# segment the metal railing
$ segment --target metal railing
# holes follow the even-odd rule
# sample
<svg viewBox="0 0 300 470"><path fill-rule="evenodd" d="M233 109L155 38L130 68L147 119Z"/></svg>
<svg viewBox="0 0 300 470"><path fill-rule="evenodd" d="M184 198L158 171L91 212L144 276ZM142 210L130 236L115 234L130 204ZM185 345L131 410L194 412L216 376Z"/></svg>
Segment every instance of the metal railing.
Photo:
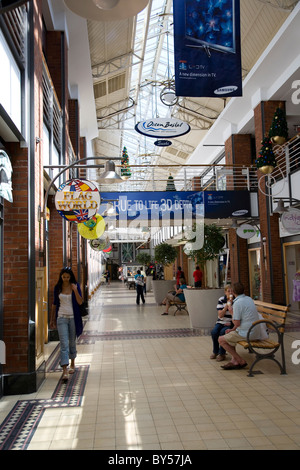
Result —
<svg viewBox="0 0 300 470"><path fill-rule="evenodd" d="M131 177L118 185L114 185L114 190L119 192L134 191L165 191L167 186L169 176L172 175L175 188L178 191L187 191L191 190L202 191L246 190L251 191L257 191L257 172L255 167L248 167L241 165L226 165L222 164L210 165L148 165L134 165L130 167L131 171ZM109 191L112 189L105 185L99 187L104 191ZM121 166L116 165L117 168Z"/></svg>

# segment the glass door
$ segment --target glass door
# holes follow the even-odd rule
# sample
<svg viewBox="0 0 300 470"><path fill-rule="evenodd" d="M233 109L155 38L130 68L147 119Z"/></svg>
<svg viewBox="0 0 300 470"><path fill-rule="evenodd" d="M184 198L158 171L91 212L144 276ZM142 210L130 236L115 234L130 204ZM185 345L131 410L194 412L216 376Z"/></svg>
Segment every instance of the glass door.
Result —
<svg viewBox="0 0 300 470"><path fill-rule="evenodd" d="M262 296L261 273L261 248L256 248L254 249L249 249L248 255L249 257L249 268L250 290L250 296L255 300L262 300Z"/></svg>
<svg viewBox="0 0 300 470"><path fill-rule="evenodd" d="M293 242L289 243L283 243L284 256L284 260L286 299L287 304L290 304L290 310L296 312L300 312L300 246L300 242Z"/></svg>

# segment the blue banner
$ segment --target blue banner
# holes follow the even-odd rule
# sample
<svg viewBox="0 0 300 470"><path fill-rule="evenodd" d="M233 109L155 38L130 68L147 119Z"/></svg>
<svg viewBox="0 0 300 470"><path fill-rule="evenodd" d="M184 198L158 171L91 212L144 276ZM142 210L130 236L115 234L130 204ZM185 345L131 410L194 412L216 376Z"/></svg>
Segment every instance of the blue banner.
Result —
<svg viewBox="0 0 300 470"><path fill-rule="evenodd" d="M174 28L175 87L177 96L200 97L225 97L242 96L241 58L240 43L240 0L173 0Z"/></svg>
<svg viewBox="0 0 300 470"><path fill-rule="evenodd" d="M167 191L165 192L101 192L101 199L102 201L100 215L106 208L106 201L111 200L117 214L117 219L121 216L129 220L134 220L138 218L146 220L160 220L165 218L181 220L182 216L195 218L197 216L213 219L220 218L228 218L240 216L250 217L250 195L248 191L206 191L202 192L190 191Z"/></svg>

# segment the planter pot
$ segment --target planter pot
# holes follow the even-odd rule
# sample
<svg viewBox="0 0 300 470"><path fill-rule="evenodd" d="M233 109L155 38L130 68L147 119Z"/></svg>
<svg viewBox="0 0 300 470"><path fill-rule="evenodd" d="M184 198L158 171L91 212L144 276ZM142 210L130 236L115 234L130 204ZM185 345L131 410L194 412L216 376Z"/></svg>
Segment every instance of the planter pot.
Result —
<svg viewBox="0 0 300 470"><path fill-rule="evenodd" d="M146 292L148 292L152 291L152 277L148 276L146 278Z"/></svg>
<svg viewBox="0 0 300 470"><path fill-rule="evenodd" d="M216 308L217 306L218 300L224 293L224 289L186 289L184 293L187 305L187 309L189 313L190 323L192 328L213 328L216 322L217 318L217 312Z"/></svg>
<svg viewBox="0 0 300 470"><path fill-rule="evenodd" d="M176 284L176 280L153 280L152 283L153 292L155 300L155 302L159 305L167 295L168 291L173 290L174 290L174 285Z"/></svg>

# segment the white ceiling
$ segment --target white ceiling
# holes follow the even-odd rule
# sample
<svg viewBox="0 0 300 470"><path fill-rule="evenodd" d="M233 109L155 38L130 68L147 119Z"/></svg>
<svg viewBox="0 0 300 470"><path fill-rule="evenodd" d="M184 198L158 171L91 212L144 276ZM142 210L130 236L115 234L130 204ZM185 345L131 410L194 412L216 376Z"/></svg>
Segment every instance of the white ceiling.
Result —
<svg viewBox="0 0 300 470"><path fill-rule="evenodd" d="M133 168L133 177L119 186L118 190L152 190L152 173L149 165L170 165L169 168L156 168L155 177L158 189L165 190L167 176L171 173L176 177L179 167L171 168L173 164L209 162L220 153L220 147L206 147L223 143L228 132L254 132L251 113L253 102L262 99L287 99L288 119L298 119L299 110L291 105L290 89L285 76L289 68L296 79L299 67L292 64L297 57L295 44L299 44L299 29L292 24L285 30L284 37L277 41L276 36L296 5L294 12L299 12L299 2L279 0L241 0L241 39L243 82L243 98L222 99L218 98L181 98L178 106L170 108L161 104L159 97L163 82L170 74L167 57L172 63L173 57L172 0L150 0L146 8L135 17L112 21L87 20L75 14L65 6L63 0L43 1L48 28L61 29L63 20L68 27L70 92L80 100L81 132L91 144L90 155L113 157L121 157L123 146L127 147L131 166L143 164L143 168ZM171 111L172 115L190 123L191 132L172 141L172 146L161 151L153 145L153 140L140 135L133 129L136 122L156 116L165 117ZM87 5L93 0L64 0L70 8L70 2ZM99 170L91 170L91 176L96 180ZM264 53L264 66L259 60ZM124 4L128 0L119 0Z"/></svg>

